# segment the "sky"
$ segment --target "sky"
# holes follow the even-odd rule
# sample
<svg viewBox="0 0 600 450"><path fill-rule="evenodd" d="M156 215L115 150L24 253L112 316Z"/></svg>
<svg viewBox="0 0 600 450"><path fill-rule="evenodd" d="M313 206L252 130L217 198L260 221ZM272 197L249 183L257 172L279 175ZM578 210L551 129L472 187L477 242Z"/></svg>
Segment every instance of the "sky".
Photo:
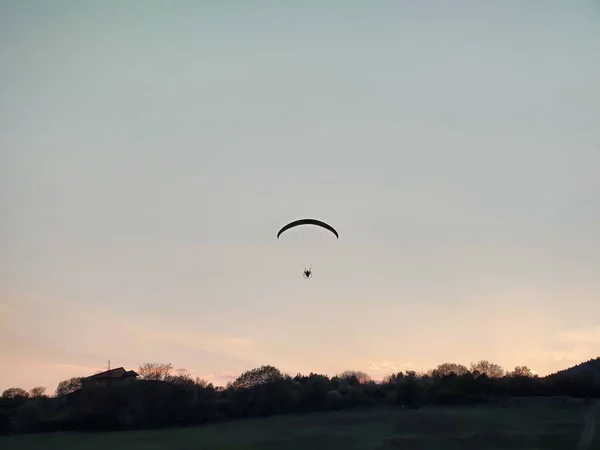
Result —
<svg viewBox="0 0 600 450"><path fill-rule="evenodd" d="M529 0L317 1L188 1L128 0L82 1L3 0L0 9L0 388L46 386L51 393L61 379L92 374L108 366L135 369L147 361L170 363L178 370L222 385L248 369L270 364L291 375L363 370L376 379L400 370L427 370L443 362L471 363L485 358L510 369L523 364L543 375L600 356L600 8L598 1ZM279 227L304 216L322 219L338 229L339 241L317 228L294 229L275 239ZM310 281L301 276L307 265L314 270Z"/></svg>

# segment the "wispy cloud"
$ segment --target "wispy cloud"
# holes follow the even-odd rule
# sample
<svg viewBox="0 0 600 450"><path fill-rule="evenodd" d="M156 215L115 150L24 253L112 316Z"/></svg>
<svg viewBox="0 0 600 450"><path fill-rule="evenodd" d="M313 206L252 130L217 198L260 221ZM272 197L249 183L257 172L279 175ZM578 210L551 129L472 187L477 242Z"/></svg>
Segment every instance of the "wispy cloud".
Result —
<svg viewBox="0 0 600 450"><path fill-rule="evenodd" d="M199 375L198 378L199 378L206 381L210 383L214 383L215 382L217 377L216 376L214 373L211 373L207 374Z"/></svg>
<svg viewBox="0 0 600 450"><path fill-rule="evenodd" d="M178 368L174 368L173 371L174 372L179 375L188 374L190 374L194 372L194 370L188 367L182 367Z"/></svg>
<svg viewBox="0 0 600 450"><path fill-rule="evenodd" d="M220 373L218 378L222 380L231 381L233 381L238 378L239 375L236 374L232 372L226 371Z"/></svg>
<svg viewBox="0 0 600 450"><path fill-rule="evenodd" d="M400 364L388 361L374 362L376 361L368 361L369 368L371 371L383 373L393 373L401 371L406 369L412 366L412 363L409 362L405 363L400 363Z"/></svg>
<svg viewBox="0 0 600 450"><path fill-rule="evenodd" d="M596 326L595 328L591 329L582 329L566 330L559 334L560 341L579 344L583 344L600 343L600 326Z"/></svg>
<svg viewBox="0 0 600 450"><path fill-rule="evenodd" d="M211 373L200 375L197 377L215 385L219 385L223 386L227 384L228 382L233 381L238 378L239 375L229 371L225 371L218 374Z"/></svg>

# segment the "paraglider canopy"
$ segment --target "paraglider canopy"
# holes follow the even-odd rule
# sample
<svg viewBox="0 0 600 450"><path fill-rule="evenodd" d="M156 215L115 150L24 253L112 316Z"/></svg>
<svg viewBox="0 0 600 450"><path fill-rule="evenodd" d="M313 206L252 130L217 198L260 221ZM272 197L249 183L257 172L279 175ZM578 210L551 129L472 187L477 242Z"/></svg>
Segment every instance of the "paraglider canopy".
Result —
<svg viewBox="0 0 600 450"><path fill-rule="evenodd" d="M277 239L285 232L290 229L301 226L306 225L312 225L323 229L331 233L339 240L339 235L337 231L330 225L322 221L315 219L308 219L301 219L291 222L284 226L278 231L277 235ZM305 268L303 272L303 277L306 279L310 279L312 276L312 270L309 265L308 269Z"/></svg>
<svg viewBox="0 0 600 450"><path fill-rule="evenodd" d="M287 230L298 226L305 225L312 225L321 227L331 232L335 235L337 239L339 239L339 235L337 231L330 225L322 221L315 219L301 219L289 223L280 229L276 236L279 240L280 235Z"/></svg>

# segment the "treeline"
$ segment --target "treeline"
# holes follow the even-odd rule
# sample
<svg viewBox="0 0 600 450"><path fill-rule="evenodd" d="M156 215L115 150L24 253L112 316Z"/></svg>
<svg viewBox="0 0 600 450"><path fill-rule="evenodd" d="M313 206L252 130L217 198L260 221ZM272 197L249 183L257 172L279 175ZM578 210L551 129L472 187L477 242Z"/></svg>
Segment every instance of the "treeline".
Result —
<svg viewBox="0 0 600 450"><path fill-rule="evenodd" d="M575 375L557 374L546 377L537 377L526 367L518 367L509 372L488 361L481 361L468 368L460 364L445 363L426 373L410 371L397 373L380 382L375 382L364 372L348 371L332 377L316 374L289 376L272 366L264 366L246 372L225 387L216 387L203 380L185 375L173 375L171 365L152 363L140 366L138 380L118 382L105 387L82 387L80 377L61 382L52 398L44 394L46 389L39 387L29 392L18 388L6 389L0 399L0 434L46 432L64 430L114 430L196 425L219 421L278 414L311 412L386 405L412 409L425 405L464 405L506 400L511 397L539 396L588 398L600 397L600 378L597 373L581 371Z"/></svg>

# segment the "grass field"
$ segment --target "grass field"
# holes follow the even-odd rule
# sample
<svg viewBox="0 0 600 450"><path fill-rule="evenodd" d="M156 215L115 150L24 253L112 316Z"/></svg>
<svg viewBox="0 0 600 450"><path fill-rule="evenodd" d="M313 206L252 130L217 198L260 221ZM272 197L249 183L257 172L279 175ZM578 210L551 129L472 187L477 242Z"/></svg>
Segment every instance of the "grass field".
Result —
<svg viewBox="0 0 600 450"><path fill-rule="evenodd" d="M0 450L56 450L60 449L79 450L161 450L174 449L219 450L264 449L268 450L373 449L425 449L479 450L510 449L577 449L584 426L584 415L591 410L579 402L559 403L555 401L526 401L518 405L454 408L424 408L417 410L381 409L283 416L224 423L200 427L145 431L98 433L57 433L38 435L0 437ZM600 449L600 436L595 435L587 450Z"/></svg>

